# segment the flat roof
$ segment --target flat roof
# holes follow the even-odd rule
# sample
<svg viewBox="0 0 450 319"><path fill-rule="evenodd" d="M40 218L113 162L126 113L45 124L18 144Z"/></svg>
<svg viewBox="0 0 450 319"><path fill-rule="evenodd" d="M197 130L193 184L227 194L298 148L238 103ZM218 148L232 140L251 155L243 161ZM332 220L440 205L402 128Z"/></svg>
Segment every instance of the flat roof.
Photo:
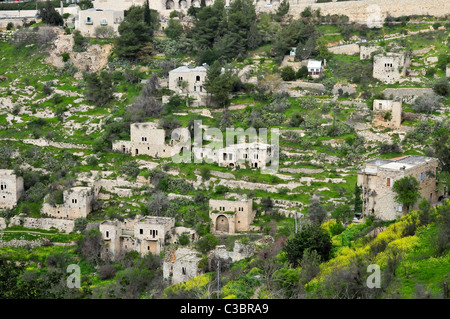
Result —
<svg viewBox="0 0 450 319"><path fill-rule="evenodd" d="M431 161L435 161L438 159L431 157L412 155L408 155L404 156L390 159L376 159L366 162L366 165L376 165L381 168L386 169L396 170L403 169L407 169L423 164L427 163ZM365 170L369 169L366 166Z"/></svg>
<svg viewBox="0 0 450 319"><path fill-rule="evenodd" d="M177 68L170 71L169 73L173 72L180 73L198 72L205 72L208 70L203 66L199 66L195 67L189 66L181 66Z"/></svg>
<svg viewBox="0 0 450 319"><path fill-rule="evenodd" d="M307 67L310 68L318 68L322 66L322 62L321 61L313 60L308 60L308 62Z"/></svg>

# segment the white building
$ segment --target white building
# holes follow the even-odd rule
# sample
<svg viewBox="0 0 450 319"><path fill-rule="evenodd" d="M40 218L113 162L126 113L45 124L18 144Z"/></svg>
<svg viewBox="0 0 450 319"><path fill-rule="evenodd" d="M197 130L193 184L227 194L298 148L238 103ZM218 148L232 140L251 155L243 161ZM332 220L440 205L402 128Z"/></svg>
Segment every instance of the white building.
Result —
<svg viewBox="0 0 450 319"><path fill-rule="evenodd" d="M170 71L169 74L169 82L168 80L169 89L181 95L187 95L197 100L193 102L193 106L198 106L202 104L206 104L207 93L203 86L205 80L208 67L205 63L203 66L191 67L193 66L182 66Z"/></svg>
<svg viewBox="0 0 450 319"><path fill-rule="evenodd" d="M308 71L308 75L314 78L318 78L323 75L323 66L322 61L312 60L311 59L309 60L308 61L307 67Z"/></svg>
<svg viewBox="0 0 450 319"><path fill-rule="evenodd" d="M89 37L93 37L97 34L95 31L97 27L110 27L114 31L114 35L118 35L118 28L120 24L124 19L124 10L101 9L91 8L90 9L84 10L79 11L79 17L75 24L75 28L80 31L83 36Z"/></svg>

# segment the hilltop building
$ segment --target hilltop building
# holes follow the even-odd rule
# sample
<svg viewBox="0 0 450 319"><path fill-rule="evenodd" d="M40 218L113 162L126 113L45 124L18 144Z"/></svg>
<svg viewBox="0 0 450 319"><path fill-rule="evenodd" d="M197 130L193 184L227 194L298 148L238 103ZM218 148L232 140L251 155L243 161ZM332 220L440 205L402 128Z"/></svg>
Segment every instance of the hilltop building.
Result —
<svg viewBox="0 0 450 319"><path fill-rule="evenodd" d="M111 27L115 35L118 35L118 28L120 24L124 19L124 11L122 10L101 9L95 8L91 8L86 10L80 10L78 20L75 24L75 28L80 31L83 36L90 37L95 37L95 29L98 27Z"/></svg>

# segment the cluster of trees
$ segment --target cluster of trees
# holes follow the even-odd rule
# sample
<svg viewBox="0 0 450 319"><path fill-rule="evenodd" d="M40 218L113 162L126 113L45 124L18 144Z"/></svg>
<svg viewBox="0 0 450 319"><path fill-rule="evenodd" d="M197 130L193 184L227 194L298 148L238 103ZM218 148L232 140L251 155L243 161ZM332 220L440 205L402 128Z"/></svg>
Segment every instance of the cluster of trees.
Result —
<svg viewBox="0 0 450 319"><path fill-rule="evenodd" d="M143 61L148 62L153 51L152 41L153 39L153 32L157 27L159 23L156 11L149 8L149 4L147 0L143 6L131 6L126 12L126 18L120 25L118 29L120 36L116 38L115 45L115 52L119 58L122 58L135 61Z"/></svg>

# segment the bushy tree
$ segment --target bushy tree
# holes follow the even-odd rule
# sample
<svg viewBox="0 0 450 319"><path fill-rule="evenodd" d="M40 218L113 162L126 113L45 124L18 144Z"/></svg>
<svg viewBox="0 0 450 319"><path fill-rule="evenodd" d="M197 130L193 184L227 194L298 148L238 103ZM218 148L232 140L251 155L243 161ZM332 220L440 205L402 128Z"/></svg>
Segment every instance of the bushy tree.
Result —
<svg viewBox="0 0 450 319"><path fill-rule="evenodd" d="M284 81L292 81L296 79L296 74L294 70L291 66L287 66L281 69L281 76Z"/></svg>
<svg viewBox="0 0 450 319"><path fill-rule="evenodd" d="M49 0L47 0L44 6L40 8L39 9L39 16L45 24L51 25L54 26L58 26L63 24L63 19L62 17Z"/></svg>
<svg viewBox="0 0 450 319"><path fill-rule="evenodd" d="M417 112L426 112L430 113L435 111L435 110L439 108L440 102L441 97L435 94L425 94L422 96L417 98L412 106L412 109Z"/></svg>
<svg viewBox="0 0 450 319"><path fill-rule="evenodd" d="M309 225L305 226L291 238L287 240L285 250L288 261L295 267L301 264L306 249L310 252L315 250L320 257L322 261L326 261L329 259L332 246L331 238L327 231L318 225Z"/></svg>
<svg viewBox="0 0 450 319"><path fill-rule="evenodd" d="M395 181L393 185L393 190L396 194L394 198L396 202L406 206L406 210L408 214L410 208L421 198L420 192L420 188L419 183L415 177L411 176L407 176L402 178Z"/></svg>
<svg viewBox="0 0 450 319"><path fill-rule="evenodd" d="M115 52L118 57L130 60L136 60L147 61L152 52L152 48L151 44L153 35L153 30L151 25L147 24L144 20L144 8L132 5L129 10L126 18L120 25L118 29L120 36L116 38L115 47Z"/></svg>
<svg viewBox="0 0 450 319"><path fill-rule="evenodd" d="M109 103L113 99L113 95L114 89L112 82L112 77L110 73L103 70L100 74L92 73L84 73L84 77L85 85L84 94L86 101L87 101L99 106L103 106Z"/></svg>

